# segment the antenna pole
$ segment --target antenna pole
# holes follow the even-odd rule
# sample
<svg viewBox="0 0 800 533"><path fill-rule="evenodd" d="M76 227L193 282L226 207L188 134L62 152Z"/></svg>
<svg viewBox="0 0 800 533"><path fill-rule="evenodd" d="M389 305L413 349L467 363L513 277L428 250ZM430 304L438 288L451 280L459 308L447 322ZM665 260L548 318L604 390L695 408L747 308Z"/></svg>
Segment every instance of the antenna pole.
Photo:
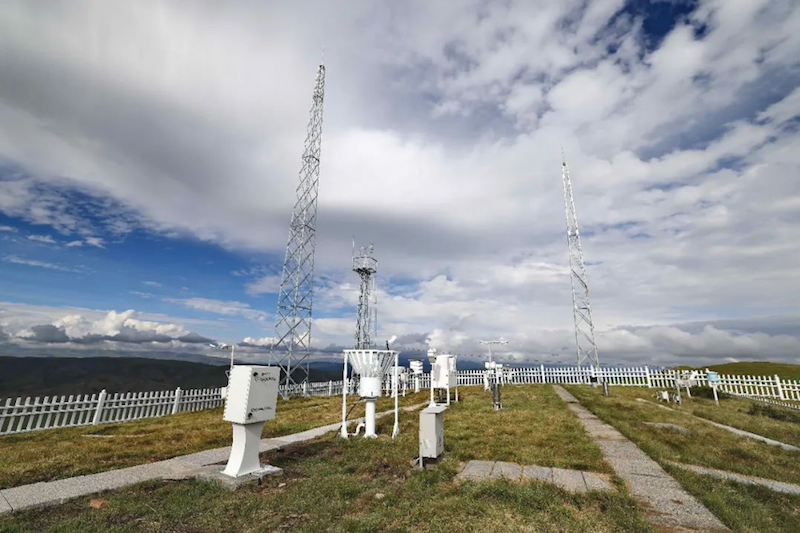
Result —
<svg viewBox="0 0 800 533"><path fill-rule="evenodd" d="M567 238L569 254L570 277L572 293L577 361L579 371L584 363L599 371L599 359L595 339L591 307L589 297L589 290L583 256L572 188L569 171L562 150L562 178L564 190Z"/></svg>
<svg viewBox="0 0 800 533"><path fill-rule="evenodd" d="M357 313L357 320L355 334L355 349L361 349L371 348L373 336L376 335L377 307L374 297L374 276L377 271L377 261L373 256L373 245L371 244L367 247L361 247L357 255L353 256L352 270L360 276L360 292Z"/></svg>
<svg viewBox="0 0 800 533"><path fill-rule="evenodd" d="M277 349L278 364L282 372L280 383L284 399L289 397L291 386L307 382L311 340L312 307L317 206L320 164L325 74L325 64L320 64L317 73L310 112L295 203L292 215L278 298L273 352Z"/></svg>

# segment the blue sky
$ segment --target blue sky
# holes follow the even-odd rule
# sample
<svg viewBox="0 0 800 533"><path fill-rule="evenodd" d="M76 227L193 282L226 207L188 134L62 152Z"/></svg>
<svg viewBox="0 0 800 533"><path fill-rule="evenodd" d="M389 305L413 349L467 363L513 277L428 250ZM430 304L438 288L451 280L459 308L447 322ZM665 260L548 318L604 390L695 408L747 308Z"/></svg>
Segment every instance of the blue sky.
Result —
<svg viewBox="0 0 800 533"><path fill-rule="evenodd" d="M800 361L800 285L794 272L800 260L799 38L800 8L790 1L575 2L349 3L307 2L291 5L138 2L113 8L102 2L52 2L46 10L13 1L0 8L0 181L0 335L3 353L58 353L65 350L208 353L207 340L269 345L277 290L315 72L324 45L327 76L320 187L314 342L318 348L350 345L358 280L348 270L353 235L361 243L374 242L379 263L379 337L398 335L404 347L482 354L479 338L509 338L507 359L530 360L549 353L566 364L575 357L559 165L563 145L573 178L602 361L613 363L767 359Z"/></svg>

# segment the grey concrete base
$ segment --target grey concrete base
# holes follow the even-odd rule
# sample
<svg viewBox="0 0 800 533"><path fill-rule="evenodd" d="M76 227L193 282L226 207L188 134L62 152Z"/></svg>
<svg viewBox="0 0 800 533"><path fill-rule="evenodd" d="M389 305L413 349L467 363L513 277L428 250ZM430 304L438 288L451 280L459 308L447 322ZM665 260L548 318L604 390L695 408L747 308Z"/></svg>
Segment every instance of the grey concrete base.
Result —
<svg viewBox="0 0 800 533"><path fill-rule="evenodd" d="M680 468L689 470L697 473L711 476L744 484L762 486L774 491L794 495L800 495L800 485L763 478L735 473L696 465L691 465L670 461L669 463Z"/></svg>
<svg viewBox="0 0 800 533"><path fill-rule="evenodd" d="M770 445L779 447L789 451L795 451L800 452L800 448L753 433L715 422L705 418L683 411L678 410L643 399L637 397L637 401L644 403L648 403L673 412L683 414L705 422L717 427L738 435L762 442Z"/></svg>
<svg viewBox="0 0 800 533"><path fill-rule="evenodd" d="M250 484L260 484L265 477L270 476L283 475L283 469L270 465L262 465L262 469L256 472L246 475L238 477L233 477L223 474L219 465L215 465L200 469L195 475L196 478L217 483L221 486L230 490L235 490L243 486Z"/></svg>
<svg viewBox="0 0 800 533"><path fill-rule="evenodd" d="M230 446L190 454L152 463L49 482L42 482L0 490L0 514L35 507L60 504L71 499L109 490L117 489L145 481L161 479L187 479L195 476L199 468L227 462L230 452ZM332 431L340 429L342 423L335 423L294 434L260 441L259 450L263 452L279 449L292 444L308 441ZM428 404L421 403L416 405L400 408L404 411L412 411ZM353 419L347 424L358 424L363 419ZM376 416L380 417L390 414L394 411L385 411Z"/></svg>
<svg viewBox="0 0 800 533"><path fill-rule="evenodd" d="M688 435L692 432L685 427L677 424L668 423L652 422L642 422L642 424L651 427L673 430L679 433Z"/></svg>
<svg viewBox="0 0 800 533"><path fill-rule="evenodd" d="M516 463L497 461L484 461L474 460L468 462L456 477L455 482L506 479L512 481L542 481L554 484L559 487L570 492L579 493L596 490L612 490L612 486L608 475L603 474L531 465L520 465Z"/></svg>
<svg viewBox="0 0 800 533"><path fill-rule="evenodd" d="M700 502L686 491L652 459L633 443L611 426L603 422L578 402L576 398L559 385L554 385L554 389L576 415L588 434L596 441L618 476L624 479L634 497L646 511L649 521L659 529L672 532L730 532L728 528Z"/></svg>

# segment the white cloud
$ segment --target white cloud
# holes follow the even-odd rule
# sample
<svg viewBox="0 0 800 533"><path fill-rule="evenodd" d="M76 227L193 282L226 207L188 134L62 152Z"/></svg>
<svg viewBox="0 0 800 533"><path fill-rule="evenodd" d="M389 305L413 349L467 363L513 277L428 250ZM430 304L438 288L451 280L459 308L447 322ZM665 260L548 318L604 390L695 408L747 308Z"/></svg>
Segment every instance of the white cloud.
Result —
<svg viewBox="0 0 800 533"><path fill-rule="evenodd" d="M276 339L273 337L262 337L258 338L247 336L242 340L240 344L244 345L264 347L272 347Z"/></svg>
<svg viewBox="0 0 800 533"><path fill-rule="evenodd" d="M27 240L29 240L46 244L54 244L58 243L49 235L29 235Z"/></svg>
<svg viewBox="0 0 800 533"><path fill-rule="evenodd" d="M6 255L3 259L4 262L12 264L21 265L60 271L78 273L82 271L79 269L70 267L54 263L43 261L27 259L14 255Z"/></svg>
<svg viewBox="0 0 800 533"><path fill-rule="evenodd" d="M190 298L165 298L164 302L179 304L189 308L201 311L230 316L241 316L251 320L265 321L268 315L261 311L253 309L247 303L230 300L224 300L196 297Z"/></svg>
<svg viewBox="0 0 800 533"><path fill-rule="evenodd" d="M800 134L795 127L800 105L796 74L800 52L800 8L792 2L705 1L651 48L640 19L615 15L622 1L562 2L445 3L316 5L313 20L304 15L307 7L232 7L229 24L218 26L215 13L202 5L131 4L122 9L99 2L50 10L29 10L26 3L11 4L0 17L1 119L0 156L26 170L0 183L0 212L76 236L70 243L103 246L106 233L122 234L137 226L282 257L307 117L313 71L321 41L329 43L316 268L323 278L315 307L324 313L314 327L315 343L350 342L355 286L349 267L350 238L377 243L380 326L400 335L427 334L462 347L480 336L504 335L535 351L568 350L571 314L559 165L562 142L572 171L598 331L625 349L662 350L665 340L620 327L700 321L732 316L797 313L800 285L793 266L800 263ZM695 333L687 345L709 354L713 340L735 352L753 341L767 353L793 349L780 340ZM230 300L176 299L173 303L216 314L262 320L267 316L232 296ZM276 292L275 262L266 269L246 272L245 289L251 296ZM66 183L95 198L99 222L88 221L58 189ZM673 334L668 353L680 354L681 336ZM142 43L131 55L129 42Z"/></svg>
<svg viewBox="0 0 800 533"><path fill-rule="evenodd" d="M245 289L248 294L252 296L255 296L263 294L275 294L279 292L281 280L281 275L264 275L246 284Z"/></svg>

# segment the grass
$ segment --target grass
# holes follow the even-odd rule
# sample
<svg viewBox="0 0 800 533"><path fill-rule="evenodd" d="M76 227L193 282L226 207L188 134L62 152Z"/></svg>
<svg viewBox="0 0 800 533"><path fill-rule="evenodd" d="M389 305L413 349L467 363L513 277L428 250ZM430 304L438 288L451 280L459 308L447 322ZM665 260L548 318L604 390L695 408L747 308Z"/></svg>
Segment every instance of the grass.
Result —
<svg viewBox="0 0 800 533"><path fill-rule="evenodd" d="M685 488L699 499L734 531L800 531L800 498L786 496L761 488L747 486L685 471L669 465L668 461L700 465L718 469L793 483L800 483L800 454L736 435L692 417L662 409L654 405L635 401L637 397L650 399L653 390L633 388L612 388L612 397L605 399L600 390L584 387L570 386L569 390L588 408L633 441L675 477ZM737 402L729 403L725 399L719 409L728 424L745 429L770 426L776 432L793 431L787 428L780 429L779 424L791 425L793 422L747 420L761 415L750 415ZM668 422L686 427L691 434L685 435L671 429L647 426L641 422ZM686 401L681 409L690 412L696 408L705 407L702 400L695 398Z"/></svg>
<svg viewBox="0 0 800 533"><path fill-rule="evenodd" d="M692 398L685 401L682 408L698 416L720 423L741 429L796 446L800 447L800 412L776 406L761 404L748 399L720 395L720 406L715 405L710 389L699 394L693 392Z"/></svg>
<svg viewBox="0 0 800 533"><path fill-rule="evenodd" d="M452 483L461 461L471 456L497 460L494 451L508 459L537 461L543 464L576 465L606 469L595 444L581 437L574 443L580 423L563 405L556 402L550 386L505 387L506 412L494 413L489 397L477 388L464 390L464 401L445 412L445 457L432 471L413 470L409 461L417 454L418 415L401 416L401 434L396 441L390 441L391 419L378 420L378 440L352 438L346 441L332 435L263 455L263 459L286 470L283 477L269 479L261 486L251 486L232 493L213 484L196 481L150 482L100 495L111 503L100 510L89 509L87 497L56 507L16 513L0 519L0 530L15 533L25 531L60 532L205 532L228 531L367 532L432 531L436 532L577 531L587 532L652 531L639 507L625 490L574 495L542 482L513 483L502 481Z"/></svg>
<svg viewBox="0 0 800 533"><path fill-rule="evenodd" d="M784 379L800 380L800 365L785 363L761 362L737 362L735 363L727 363L697 368L685 366L677 367L680 369L695 369L704 370L707 368L723 374L750 375L763 375L772 376L777 375Z"/></svg>
<svg viewBox="0 0 800 533"><path fill-rule="evenodd" d="M222 420L222 408L197 412L185 413L124 423L38 431L0 437L0 488L7 488L40 481L47 481L137 465L231 444L231 424ZM329 397L293 398L286 402L279 400L276 418L265 425L263 437L276 437L302 431L341 420L341 397ZM411 405L425 401L427 394L420 393L401 397L401 405ZM384 398L379 401L378 411L390 409L394 400ZM364 405L358 404L349 418L363 417Z"/></svg>
<svg viewBox="0 0 800 533"><path fill-rule="evenodd" d="M735 531L750 533L760 532L769 533L778 532L795 533L800 530L800 496L778 493L763 487L746 485L718 479L688 471L672 466L669 471L684 487L700 499L710 510Z"/></svg>

